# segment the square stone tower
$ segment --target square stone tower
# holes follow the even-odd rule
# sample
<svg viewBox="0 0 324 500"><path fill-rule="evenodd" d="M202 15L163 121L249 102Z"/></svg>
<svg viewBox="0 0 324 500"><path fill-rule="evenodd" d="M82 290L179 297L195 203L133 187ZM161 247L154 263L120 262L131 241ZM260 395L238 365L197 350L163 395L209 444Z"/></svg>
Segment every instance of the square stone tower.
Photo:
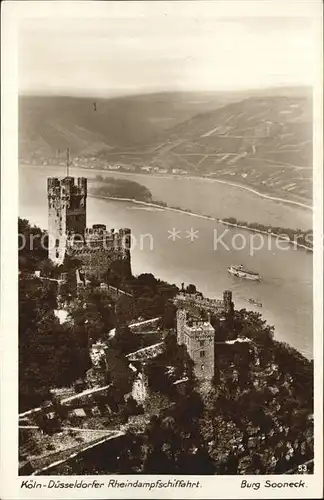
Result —
<svg viewBox="0 0 324 500"><path fill-rule="evenodd" d="M62 179L56 178L48 178L47 188L48 202L48 223L49 245L49 258L54 264L59 265L63 263L66 250L67 236L72 233L84 237L86 226L86 210L87 188L87 178L82 178L66 177Z"/></svg>
<svg viewBox="0 0 324 500"><path fill-rule="evenodd" d="M210 380L213 378L215 371L214 351L215 347L215 331L209 321L192 320L185 324L184 329L184 344L186 345L189 356L194 362L194 371L198 380Z"/></svg>

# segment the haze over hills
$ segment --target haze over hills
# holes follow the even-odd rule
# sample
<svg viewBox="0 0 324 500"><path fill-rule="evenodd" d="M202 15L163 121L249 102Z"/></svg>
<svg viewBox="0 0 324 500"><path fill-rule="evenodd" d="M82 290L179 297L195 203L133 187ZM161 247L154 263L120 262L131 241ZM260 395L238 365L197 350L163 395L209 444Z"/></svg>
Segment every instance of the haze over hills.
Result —
<svg viewBox="0 0 324 500"><path fill-rule="evenodd" d="M62 154L69 146L73 155L99 158L103 166L118 164L125 168L158 172L201 175L247 185L264 192L294 199L310 200L312 196L312 103L310 92L303 88L275 89L227 93L165 93L116 98L107 100L96 100L96 112L93 100L67 97L20 97L19 142L21 159L43 156L49 159Z"/></svg>
<svg viewBox="0 0 324 500"><path fill-rule="evenodd" d="M63 153L68 146L73 154L94 154L102 148L109 150L118 147L126 147L131 144L148 141L155 135L185 120L198 113L219 107L228 101L229 97L221 94L207 93L187 93L175 92L169 93L149 94L110 98L111 99L80 97L58 96L45 96L23 95L19 97L19 135L20 157L27 157L39 153L45 155L56 156L59 149Z"/></svg>

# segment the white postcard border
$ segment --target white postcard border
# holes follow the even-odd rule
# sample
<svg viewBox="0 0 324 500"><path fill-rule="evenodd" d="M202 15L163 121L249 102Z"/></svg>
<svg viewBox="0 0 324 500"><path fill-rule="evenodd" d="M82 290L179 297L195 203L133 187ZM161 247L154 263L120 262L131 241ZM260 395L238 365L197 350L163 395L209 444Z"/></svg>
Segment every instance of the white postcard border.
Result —
<svg viewBox="0 0 324 500"><path fill-rule="evenodd" d="M2 166L1 199L1 319L1 430L0 497L5 500L21 498L26 499L49 498L183 498L318 498L322 496L323 443L323 413L322 409L323 373L323 342L322 338L323 322L323 120L322 113L323 103L322 80L322 5L320 1L287 0L264 2L235 0L225 2L189 2L109 2L109 8L105 2L31 2L7 1L2 4L2 51L1 56L2 84L1 94L2 114L1 154ZM318 42L318 71L314 96L314 253L314 324L315 412L315 466L313 475L263 476L199 476L195 477L179 476L86 476L18 477L18 344L17 340L18 322L17 312L18 308L17 220L18 216L18 152L17 49L17 37L19 21L24 18L59 16L84 18L102 16L109 9L111 15L144 15L149 3L153 5L157 12L179 9L194 12L198 9L207 16L213 3L222 17L232 16L267 15L314 17L318 18L318 32L313 34ZM23 480L34 480L45 485L50 479L67 483L82 480L86 482L96 481L108 484L112 478L122 482L132 481L149 482L173 480L200 482L201 487L152 488L66 488L20 488ZM258 489L240 487L243 480L264 485L267 480L273 482L292 482L305 481L307 487L269 488L262 486Z"/></svg>

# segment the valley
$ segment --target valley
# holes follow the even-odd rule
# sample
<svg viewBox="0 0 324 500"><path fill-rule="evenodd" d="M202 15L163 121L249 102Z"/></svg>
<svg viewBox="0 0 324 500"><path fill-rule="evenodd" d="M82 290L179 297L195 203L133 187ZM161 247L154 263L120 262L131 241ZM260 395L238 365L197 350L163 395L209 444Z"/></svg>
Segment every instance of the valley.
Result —
<svg viewBox="0 0 324 500"><path fill-rule="evenodd" d="M19 149L20 163L40 165L65 165L66 148L70 147L72 166L112 171L187 177L191 176L224 181L245 187L270 197L293 201L302 205L312 206L312 99L307 89L271 89L260 94L260 90L256 95L232 94L202 94L170 93L97 100L95 112L93 99L65 97L42 97L20 96Z"/></svg>

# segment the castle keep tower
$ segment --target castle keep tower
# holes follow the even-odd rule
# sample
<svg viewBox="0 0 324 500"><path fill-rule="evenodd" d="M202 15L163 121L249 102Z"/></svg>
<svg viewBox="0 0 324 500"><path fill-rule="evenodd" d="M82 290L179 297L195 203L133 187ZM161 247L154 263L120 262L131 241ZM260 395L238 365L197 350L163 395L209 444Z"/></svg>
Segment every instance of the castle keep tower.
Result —
<svg viewBox="0 0 324 500"><path fill-rule="evenodd" d="M76 178L68 176L62 179L54 178L48 178L47 190L48 198L48 209L49 259L56 265L62 265L65 259L70 258L81 261L80 269L86 275L101 278L116 261L119 274L127 277L131 275L130 253L131 243L131 231L127 227L118 230L112 229L108 230L104 224L94 224L92 228L86 228L87 178Z"/></svg>
<svg viewBox="0 0 324 500"><path fill-rule="evenodd" d="M49 257L53 263L59 265L63 263L65 255L67 238L70 233L75 233L83 236L86 228L86 209L87 187L87 178L80 178L66 177L62 179L54 178L48 178L47 190L48 196L48 217L49 247Z"/></svg>

